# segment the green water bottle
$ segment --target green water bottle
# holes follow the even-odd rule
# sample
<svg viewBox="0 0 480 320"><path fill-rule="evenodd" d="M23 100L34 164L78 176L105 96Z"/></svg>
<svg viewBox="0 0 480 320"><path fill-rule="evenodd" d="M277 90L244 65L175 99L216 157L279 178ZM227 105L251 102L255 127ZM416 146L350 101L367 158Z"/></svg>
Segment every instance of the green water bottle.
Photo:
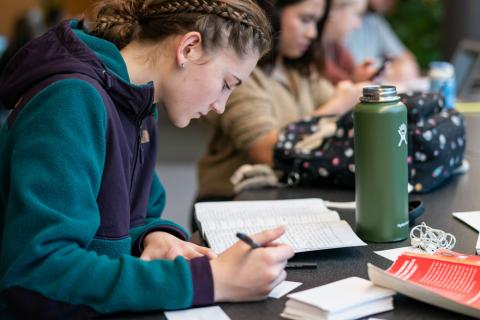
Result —
<svg viewBox="0 0 480 320"><path fill-rule="evenodd" d="M407 111L405 105L401 103L394 86L383 86L375 85L363 88L363 95L360 100L362 102L355 107L354 114L355 170L356 214L356 230L359 237L366 241L379 242L389 242L403 240L409 236L408 203L408 170L407 159L408 155L407 142Z"/></svg>

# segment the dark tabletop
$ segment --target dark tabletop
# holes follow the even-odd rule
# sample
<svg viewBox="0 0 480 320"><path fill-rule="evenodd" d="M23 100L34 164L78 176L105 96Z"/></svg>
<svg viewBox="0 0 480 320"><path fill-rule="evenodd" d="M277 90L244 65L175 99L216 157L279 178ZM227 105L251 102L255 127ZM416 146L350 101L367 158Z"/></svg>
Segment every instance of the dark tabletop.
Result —
<svg viewBox="0 0 480 320"><path fill-rule="evenodd" d="M478 237L478 233L452 216L452 212L480 210L480 143L478 138L480 133L480 114L473 113L466 115L467 125L467 146L466 157L470 164L470 171L466 174L452 178L448 183L435 191L427 194L411 195L410 200L419 199L423 201L426 209L424 214L417 220L417 224L423 221L428 225L434 228L438 228L455 235L457 242L453 250L469 254L475 254L475 245ZM302 286L298 287L295 291L304 290L353 276L357 276L367 279L367 261L385 269L390 266L392 262L374 253L374 251L396 248L410 245L409 240L399 242L380 244L368 243L368 246L327 250L298 254L293 259L300 261L316 261L318 265L317 269L288 270L287 280L302 282ZM284 188L282 189L268 189L247 191L239 195L236 200L265 200L302 198L315 197L333 201L354 201L354 190L307 188ZM394 311L376 315L375 318L386 319L466 319L468 318L397 294L394 299ZM262 302L229 304L219 304L232 320L279 319L287 299L284 295L281 299L270 298ZM354 227L355 214L354 210L337 210L342 218ZM152 319L165 319L162 313L147 314L131 316L125 318Z"/></svg>

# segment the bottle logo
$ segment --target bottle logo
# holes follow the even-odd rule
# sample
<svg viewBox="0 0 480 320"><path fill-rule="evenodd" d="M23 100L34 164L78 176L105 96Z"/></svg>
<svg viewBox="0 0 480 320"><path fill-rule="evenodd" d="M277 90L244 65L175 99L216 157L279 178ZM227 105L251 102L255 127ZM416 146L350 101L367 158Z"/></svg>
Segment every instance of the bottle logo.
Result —
<svg viewBox="0 0 480 320"><path fill-rule="evenodd" d="M409 220L405 221L401 223L399 223L395 226L397 226L397 228L401 228L405 227L409 225Z"/></svg>
<svg viewBox="0 0 480 320"><path fill-rule="evenodd" d="M402 123L399 127L398 132L400 136L400 140L398 144L398 148L399 147L402 145L402 142L405 142L405 145L407 145L407 141L406 137L407 133L407 128L405 123Z"/></svg>

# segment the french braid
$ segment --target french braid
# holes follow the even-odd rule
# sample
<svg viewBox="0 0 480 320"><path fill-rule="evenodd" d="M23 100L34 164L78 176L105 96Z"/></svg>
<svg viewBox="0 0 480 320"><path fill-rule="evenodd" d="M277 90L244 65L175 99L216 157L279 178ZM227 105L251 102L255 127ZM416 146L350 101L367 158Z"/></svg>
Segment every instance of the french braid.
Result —
<svg viewBox="0 0 480 320"><path fill-rule="evenodd" d="M120 50L135 39L144 40L160 40L170 35L191 31L199 31L206 40L205 45L213 48L220 47L226 44L232 47L240 54L246 53L250 49L255 49L263 55L269 50L271 42L271 32L269 23L262 10L251 0L110 0L106 0L99 4L91 33L114 43Z"/></svg>
<svg viewBox="0 0 480 320"><path fill-rule="evenodd" d="M259 26L253 22L246 12L240 12L230 7L226 2L222 1L191 0L184 0L182 1L163 1L157 6L152 6L151 11L146 14L146 16L151 17L164 14L187 13L192 13L213 14L223 18L252 28L258 36L263 37L265 36Z"/></svg>

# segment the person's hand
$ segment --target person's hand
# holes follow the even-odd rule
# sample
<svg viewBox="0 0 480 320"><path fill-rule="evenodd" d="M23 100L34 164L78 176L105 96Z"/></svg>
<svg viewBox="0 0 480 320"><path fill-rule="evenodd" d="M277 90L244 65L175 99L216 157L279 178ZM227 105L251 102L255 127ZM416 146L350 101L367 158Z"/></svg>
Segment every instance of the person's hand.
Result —
<svg viewBox="0 0 480 320"><path fill-rule="evenodd" d="M314 111L313 115L318 116L341 116L352 109L356 105L360 102L360 98L362 95L362 90L364 86L368 85L368 83L359 83L355 84L350 81L346 80L347 81L340 81L336 86L334 95L323 105Z"/></svg>
<svg viewBox="0 0 480 320"><path fill-rule="evenodd" d="M371 81L373 76L374 76L377 71L377 69L373 67L374 61L371 59L366 59L364 62L359 65L356 66L353 72L352 79L354 82L358 82Z"/></svg>
<svg viewBox="0 0 480 320"><path fill-rule="evenodd" d="M272 242L284 234L285 230L281 227L274 229L264 231L251 236L254 241L263 246L262 248L254 249L242 241L238 241L232 246L221 254L217 258L210 260L214 282L215 301L243 301L260 300L266 298L272 289L286 278L285 266L288 259L294 255L294 251L289 245L272 243Z"/></svg>
<svg viewBox="0 0 480 320"><path fill-rule="evenodd" d="M360 98L362 95L362 89L367 84L363 83L356 84L349 81L342 81L337 84L334 99L338 105L336 115L342 115L351 109L360 102Z"/></svg>
<svg viewBox="0 0 480 320"><path fill-rule="evenodd" d="M279 185L279 181L273 170L269 165L263 164L245 164L238 168L231 177L230 180L234 188L235 193L237 194L244 190L251 189L256 189L268 187L275 187Z"/></svg>
<svg viewBox="0 0 480 320"><path fill-rule="evenodd" d="M182 256L188 259L199 257L206 255L211 259L216 257L216 255L211 249L188 242L182 240L169 233L160 231L154 231L147 235L144 240L144 250L139 258L148 261L155 259L168 259L173 260L178 256Z"/></svg>

